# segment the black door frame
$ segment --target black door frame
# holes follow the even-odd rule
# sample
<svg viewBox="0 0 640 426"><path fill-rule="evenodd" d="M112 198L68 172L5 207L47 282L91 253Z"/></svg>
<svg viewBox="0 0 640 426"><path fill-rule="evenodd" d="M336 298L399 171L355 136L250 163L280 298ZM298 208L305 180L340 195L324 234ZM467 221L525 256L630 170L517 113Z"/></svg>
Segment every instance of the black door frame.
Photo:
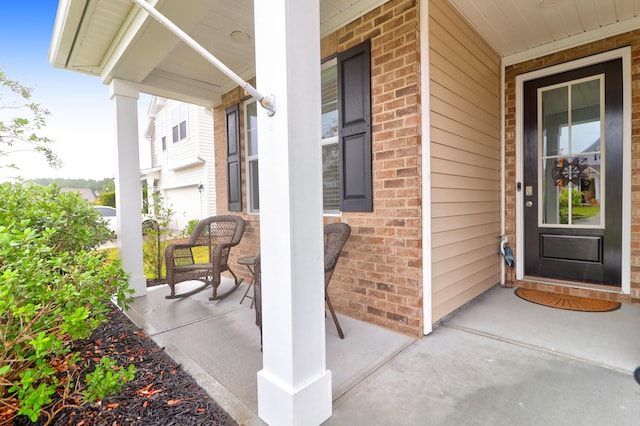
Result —
<svg viewBox="0 0 640 426"><path fill-rule="evenodd" d="M622 271L622 287L615 289L625 294L630 294L631 218L631 71L631 47L622 48L523 74L516 77L516 183L515 187L516 211L516 277L519 281L524 279L524 209L523 158L524 154L523 143L523 105L524 100L523 87L525 82L547 76L619 58L622 58L623 76L623 145L622 232ZM556 283L552 280L542 280L538 279L535 281L550 282Z"/></svg>

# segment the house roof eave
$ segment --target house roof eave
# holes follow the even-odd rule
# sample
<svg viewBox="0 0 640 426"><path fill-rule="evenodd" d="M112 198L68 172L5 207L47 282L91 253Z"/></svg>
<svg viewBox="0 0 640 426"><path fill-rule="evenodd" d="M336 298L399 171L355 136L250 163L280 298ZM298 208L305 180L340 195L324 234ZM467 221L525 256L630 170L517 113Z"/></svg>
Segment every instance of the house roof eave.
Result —
<svg viewBox="0 0 640 426"><path fill-rule="evenodd" d="M86 5L79 1L75 0L60 0L57 11L49 51L49 62L56 68L68 69L68 62L85 9Z"/></svg>

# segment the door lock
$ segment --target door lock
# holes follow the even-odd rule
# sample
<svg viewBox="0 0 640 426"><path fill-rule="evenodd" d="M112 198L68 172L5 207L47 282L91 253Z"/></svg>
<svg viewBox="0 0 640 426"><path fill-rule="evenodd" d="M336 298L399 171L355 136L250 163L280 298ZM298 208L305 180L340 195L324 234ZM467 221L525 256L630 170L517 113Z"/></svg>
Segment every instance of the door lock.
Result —
<svg viewBox="0 0 640 426"><path fill-rule="evenodd" d="M526 201L525 204L526 207L531 207L533 206L533 202L531 201Z"/></svg>

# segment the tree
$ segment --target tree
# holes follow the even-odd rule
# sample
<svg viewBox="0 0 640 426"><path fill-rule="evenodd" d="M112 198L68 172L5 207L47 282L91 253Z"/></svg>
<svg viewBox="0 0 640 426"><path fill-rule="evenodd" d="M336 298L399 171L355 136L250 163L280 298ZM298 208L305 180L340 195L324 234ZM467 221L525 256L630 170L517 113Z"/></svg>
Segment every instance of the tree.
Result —
<svg viewBox="0 0 640 426"><path fill-rule="evenodd" d="M113 179L105 179L102 186L99 191L98 198L95 204L107 206L116 207L116 202L115 183Z"/></svg>
<svg viewBox="0 0 640 426"><path fill-rule="evenodd" d="M149 218L143 225L143 233L145 236L143 246L143 258L144 262L145 276L150 277L152 281L161 282L163 277L164 252L169 243L170 233L169 225L174 213L170 206L167 206L164 198L159 191L153 191L152 195L153 201L153 207L146 213Z"/></svg>
<svg viewBox="0 0 640 426"><path fill-rule="evenodd" d="M44 156L48 164L55 169L61 167L62 162L49 146L53 141L47 137L38 134L46 125L46 117L51 113L36 102L31 102L32 89L23 85L19 81L10 80L0 68L0 167L20 168L15 164L10 162L7 157L19 152L36 152Z"/></svg>

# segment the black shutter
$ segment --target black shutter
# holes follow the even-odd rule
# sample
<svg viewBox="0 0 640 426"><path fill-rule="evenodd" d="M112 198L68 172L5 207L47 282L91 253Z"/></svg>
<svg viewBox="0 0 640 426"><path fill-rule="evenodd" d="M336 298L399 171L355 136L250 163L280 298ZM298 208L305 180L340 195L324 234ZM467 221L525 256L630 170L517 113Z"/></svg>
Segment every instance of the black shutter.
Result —
<svg viewBox="0 0 640 426"><path fill-rule="evenodd" d="M241 171L240 140L239 109L239 105L235 105L226 109L227 157L228 198L228 211L242 212L242 194Z"/></svg>
<svg viewBox="0 0 640 426"><path fill-rule="evenodd" d="M368 40L343 52L338 57L338 71L339 133L341 210L349 212L373 212L372 167L371 122L371 82L370 41Z"/></svg>

